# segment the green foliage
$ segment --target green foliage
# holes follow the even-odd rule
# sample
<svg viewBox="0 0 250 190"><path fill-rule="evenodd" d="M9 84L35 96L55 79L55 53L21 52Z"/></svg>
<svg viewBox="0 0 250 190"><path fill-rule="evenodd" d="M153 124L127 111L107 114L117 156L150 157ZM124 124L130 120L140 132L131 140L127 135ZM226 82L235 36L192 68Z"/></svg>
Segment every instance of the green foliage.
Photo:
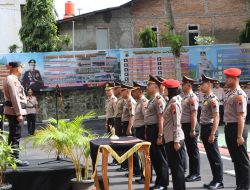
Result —
<svg viewBox="0 0 250 190"><path fill-rule="evenodd" d="M41 52L56 51L61 50L62 44L64 41L64 37L58 35L58 30L56 22L54 5L53 0L27 0L24 9L24 16L22 26L19 32L22 41L24 45L23 52Z"/></svg>
<svg viewBox="0 0 250 190"><path fill-rule="evenodd" d="M82 172L81 162L83 161L85 164L85 179L88 178L89 159L90 153L90 146L89 141L97 136L88 129L84 128L82 123L87 119L94 118L97 116L94 112L89 112L84 115L79 116L75 117L72 121L58 120L58 125L56 119L50 119L48 126L40 130L37 130L35 136L29 137L27 141L33 141L33 146L40 147L44 150L51 152L55 152L58 157L61 154L69 158L73 162L76 172L76 177L78 181L82 181L82 175L81 170Z"/></svg>
<svg viewBox="0 0 250 190"><path fill-rule="evenodd" d="M211 45L215 43L215 37L207 36L199 36L199 35L193 38L195 39L197 45Z"/></svg>
<svg viewBox="0 0 250 190"><path fill-rule="evenodd" d="M12 148L11 145L8 144L8 133L0 130L0 187L2 187L5 185L6 185L4 178L4 174L8 166L15 170L16 168L16 163L18 160L11 155L15 152L13 151L19 151L19 150Z"/></svg>
<svg viewBox="0 0 250 190"><path fill-rule="evenodd" d="M17 53L17 51L20 47L15 44L12 45L8 47L9 49L9 53Z"/></svg>
<svg viewBox="0 0 250 190"><path fill-rule="evenodd" d="M240 44L245 43L250 43L250 19L249 19L246 24L245 30L244 28L240 33L239 39L240 43Z"/></svg>
<svg viewBox="0 0 250 190"><path fill-rule="evenodd" d="M163 33L161 38L162 42L166 44L170 44L170 46L174 56L176 57L180 57L181 52L183 49L183 37L180 35L173 33L170 27L171 27L169 23L166 23L165 25L167 30L165 31L167 32Z"/></svg>
<svg viewBox="0 0 250 190"><path fill-rule="evenodd" d="M144 48L157 47L157 33L153 31L151 27L147 26L145 29L140 31L139 34L139 39L141 43L141 46Z"/></svg>

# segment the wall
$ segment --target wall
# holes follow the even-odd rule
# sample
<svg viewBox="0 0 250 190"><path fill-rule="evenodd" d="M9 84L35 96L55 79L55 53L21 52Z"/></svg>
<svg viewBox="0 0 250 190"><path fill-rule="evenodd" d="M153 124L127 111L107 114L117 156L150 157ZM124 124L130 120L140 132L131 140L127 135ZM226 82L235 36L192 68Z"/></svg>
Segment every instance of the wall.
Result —
<svg viewBox="0 0 250 190"><path fill-rule="evenodd" d="M185 39L185 46L187 43L186 37L187 27L188 24L200 24L200 35L215 35L218 43L231 43L238 42L238 38L240 30L244 28L246 20L250 18L250 0L180 0L171 0L172 8L175 22L175 26L176 32L182 34ZM132 7L132 11L134 27L134 33L137 33L146 26L149 25L153 26L157 25L161 34L164 30L164 25L167 20L164 8L164 0L133 0L134 3ZM135 47L139 47L139 43L135 35Z"/></svg>
<svg viewBox="0 0 250 190"><path fill-rule="evenodd" d="M133 47L131 25L132 27L131 20L130 11L129 7L125 7L117 10L108 11L101 13L91 14L84 16L75 17L75 50L96 50L96 28L100 27L104 28L108 28L109 31L110 49L119 48L128 48ZM63 21L59 21L59 30L61 34L69 34L72 38L72 30L73 26L72 23L72 19ZM68 49L72 50L72 46Z"/></svg>
<svg viewBox="0 0 250 190"><path fill-rule="evenodd" d="M17 0L0 0L0 21L1 25L0 30L0 53L8 53L9 51L8 47L11 45L15 44L21 47L22 45L19 38L19 30L21 26L21 15L20 4L25 2L24 1L24 0L21 1Z"/></svg>
<svg viewBox="0 0 250 190"><path fill-rule="evenodd" d="M93 111L94 111L99 115L104 115L105 96L103 88L95 88L93 89L84 90L64 91L62 93L62 98L58 98L58 113L59 119L62 118L72 118L78 115L80 115L92 110ZM37 98L39 102L39 107L40 107L38 116L38 120L46 119L51 118L51 117L56 118L56 100L55 93L53 92L48 92L46 93L36 93Z"/></svg>

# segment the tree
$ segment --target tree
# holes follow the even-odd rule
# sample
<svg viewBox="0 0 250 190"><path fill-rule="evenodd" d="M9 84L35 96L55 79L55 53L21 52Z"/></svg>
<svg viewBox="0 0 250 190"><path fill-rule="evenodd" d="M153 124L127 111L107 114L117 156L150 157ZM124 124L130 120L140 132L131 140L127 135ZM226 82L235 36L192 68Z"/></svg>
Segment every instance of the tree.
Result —
<svg viewBox="0 0 250 190"><path fill-rule="evenodd" d="M167 30L163 33L161 39L164 44L170 44L171 50L174 56L174 59L176 67L175 69L176 71L176 78L177 80L181 80L181 59L180 61L181 52L183 49L183 38L181 35L175 34L175 32L171 29L171 25L168 21L165 26L166 26Z"/></svg>
<svg viewBox="0 0 250 190"><path fill-rule="evenodd" d="M56 13L54 8L54 4L53 0L27 0L24 9L24 14L22 26L19 32L22 41L24 45L23 50L25 52L40 52L57 51L61 50L62 46L65 42L65 37L58 35L58 30L56 22L56 16L55 18ZM66 38L68 41L68 36Z"/></svg>
<svg viewBox="0 0 250 190"><path fill-rule="evenodd" d="M144 48L157 47L157 33L153 31L151 27L147 26L145 29L140 31L139 34L139 39L141 42L142 47Z"/></svg>
<svg viewBox="0 0 250 190"><path fill-rule="evenodd" d="M246 22L246 26L245 29L242 30L239 37L240 44L245 43L250 43L250 19Z"/></svg>

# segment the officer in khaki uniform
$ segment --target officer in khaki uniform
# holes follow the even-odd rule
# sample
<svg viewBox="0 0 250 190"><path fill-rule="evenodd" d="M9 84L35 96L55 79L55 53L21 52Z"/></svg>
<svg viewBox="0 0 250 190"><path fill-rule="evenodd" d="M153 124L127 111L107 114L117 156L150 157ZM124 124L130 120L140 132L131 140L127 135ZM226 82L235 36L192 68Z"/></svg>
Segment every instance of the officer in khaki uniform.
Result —
<svg viewBox="0 0 250 190"><path fill-rule="evenodd" d="M26 116L28 128L28 132L30 135L34 135L35 131L36 120L36 116L38 108L38 102L35 96L33 96L33 91L30 89L28 89L27 103L26 108L27 114Z"/></svg>
<svg viewBox="0 0 250 190"><path fill-rule="evenodd" d="M131 91L133 88L132 86L124 84L121 84L121 94L124 100L124 103L122 115L121 121L122 119L122 136L132 136L133 131L133 127L135 115L135 111L136 103L135 99L132 97L131 92ZM136 153L132 155L134 160L133 163L133 170L134 168L133 175L139 177L140 175L140 167L138 157L138 156ZM118 168L117 171L127 171L128 167L128 163L126 159L121 165L121 168ZM128 177L128 174L125 174L126 177Z"/></svg>
<svg viewBox="0 0 250 190"><path fill-rule="evenodd" d="M239 78L241 74L241 70L236 68L230 68L223 71L226 77L226 84L229 89L226 93L224 104L224 112L225 132L225 136L228 149L235 169L237 190L248 190L250 187L250 166L249 159L247 151L247 145L248 129L245 125L245 120L247 112L247 96L245 92L240 88L239 83Z"/></svg>
<svg viewBox="0 0 250 190"><path fill-rule="evenodd" d="M185 142L189 159L189 174L186 178L187 183L188 182L199 181L201 180L200 173L200 157L198 145L198 137L199 131L197 121L197 115L199 103L199 101L196 95L192 90L192 86L195 81L189 77L183 76L182 83L183 98L182 103L182 114L181 118L182 128L185 135Z"/></svg>
<svg viewBox="0 0 250 190"><path fill-rule="evenodd" d="M185 183L185 178L184 165L185 159L184 138L184 134L182 130L181 123L182 106L181 105L182 98L180 96L180 85L179 80L169 79L163 81L162 84L166 87L166 91L169 97L169 101L166 107L163 115L164 117L164 133L165 145L168 157L168 162L172 172L173 190L186 190Z"/></svg>
<svg viewBox="0 0 250 190"><path fill-rule="evenodd" d="M135 130L135 136L140 139L145 140L145 125L144 121L145 111L148 103L148 99L144 96L143 91L146 87L146 86L140 84L133 81L133 85L132 94L135 99L137 102L135 109L135 113L134 124L133 126ZM144 180L142 162L141 164L141 179L135 180L135 182L140 184L144 184Z"/></svg>
<svg viewBox="0 0 250 190"><path fill-rule="evenodd" d="M212 93L213 83L217 81L216 79L211 78L204 75L202 75L202 78L201 91L205 94L203 102L201 106L201 114L200 118L201 128L201 132L200 137L204 145L205 150L209 161L212 172L213 178L211 182L207 184L204 184L204 187L210 189L219 189L224 188L223 181L223 164L221 158L221 157L218 146L218 130L217 130L219 123L219 102L218 98Z"/></svg>
<svg viewBox="0 0 250 190"><path fill-rule="evenodd" d="M161 84L160 87L159 92L166 100L165 95L165 86ZM156 79L162 83L165 79L159 76L156 76Z"/></svg>
<svg viewBox="0 0 250 190"><path fill-rule="evenodd" d="M152 163L154 169L156 174L156 178L155 185L149 189L162 189L160 190L166 189L169 184L169 174L168 170L169 170L167 161L167 157L164 145L163 146L164 141L163 136L163 114L166 104L164 99L159 93L159 89L161 82L157 80L154 76L150 75L147 86L147 91L150 97L145 113L144 120L146 127L146 140L151 141L150 152L150 156Z"/></svg>
<svg viewBox="0 0 250 190"><path fill-rule="evenodd" d="M11 144L13 148L19 148L19 144L21 136L21 128L23 125L24 118L23 118L26 113L26 107L27 101L23 86L17 78L21 76L22 72L23 65L19 62L8 62L10 63L6 66L10 71L10 73L4 81L3 84L3 89L5 102L4 105L4 112L5 116L8 120L9 124L9 144ZM26 161L18 161L16 166L27 166L30 164ZM14 151L13 156L18 159L19 159L19 151Z"/></svg>
<svg viewBox="0 0 250 190"><path fill-rule="evenodd" d="M117 99L117 103L116 103L114 116L115 120L115 130L117 137L122 136L122 132L121 119L123 109L124 101L121 95L121 84L117 82L115 82L114 91L114 95L115 95Z"/></svg>
<svg viewBox="0 0 250 190"><path fill-rule="evenodd" d="M106 119L106 121L105 128L107 129L107 133L111 132L110 131L110 128L114 127L114 118L115 108L117 100L118 99L114 96L113 92L114 84L112 83L107 83L105 89L106 94L107 98L105 102Z"/></svg>
<svg viewBox="0 0 250 190"><path fill-rule="evenodd" d="M219 100L219 105L220 121L220 126L223 122L223 118L224 112L223 103L225 95L223 88L221 88L219 81L217 81L214 86L213 91L213 92L217 97Z"/></svg>

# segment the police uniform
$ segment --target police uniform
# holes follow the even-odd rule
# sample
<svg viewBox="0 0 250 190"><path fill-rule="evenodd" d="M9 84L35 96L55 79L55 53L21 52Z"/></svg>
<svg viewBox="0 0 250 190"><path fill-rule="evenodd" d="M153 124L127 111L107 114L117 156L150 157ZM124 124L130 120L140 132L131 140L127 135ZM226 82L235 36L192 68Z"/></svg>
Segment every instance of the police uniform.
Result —
<svg viewBox="0 0 250 190"><path fill-rule="evenodd" d="M219 101L217 97L215 96L213 92L209 94L204 96L204 98L203 102L201 106L201 114L200 118L201 128L201 132L200 136L203 143L210 165L212 171L213 179L209 184L204 184L204 187L217 189L218 187L222 188L224 187L223 182L223 164L221 158L221 157L218 146L218 130L216 130L215 134L211 134L212 129L214 126L213 127L214 119L214 113L219 113ZM202 75L202 82L214 83L217 80L204 76L206 75ZM209 143L208 141L210 135L214 135L215 137L214 141L213 143Z"/></svg>
<svg viewBox="0 0 250 190"><path fill-rule="evenodd" d="M21 128L23 124L23 122L19 122L17 119L18 116L22 116L26 115L26 107L27 101L23 86L21 84L16 75L11 74L6 77L3 83L3 88L5 103L4 109L4 113L9 123L9 138L8 140L12 147L18 149L21 136ZM21 67L22 65L18 62L10 62L8 66L14 68ZM14 152L13 156L18 159L19 157L19 151L14 151Z"/></svg>
<svg viewBox="0 0 250 190"><path fill-rule="evenodd" d="M164 114L164 133L165 145L168 157L168 162L171 169L172 174L173 188L175 190L184 190L186 189L185 184L185 178L184 165L185 159L184 138L184 134L182 130L181 123L181 117L182 109L181 104L182 98L178 95L176 95L172 97L169 97L170 99L165 109ZM168 89L177 89L180 85L179 81L171 79L170 79L163 81L163 85ZM177 152L174 147L174 146L175 142L180 144L180 148Z"/></svg>
<svg viewBox="0 0 250 190"><path fill-rule="evenodd" d="M243 123L244 126L242 136L245 142L241 145L239 147L237 143L238 133L238 121L237 119L238 113L243 113L244 121L247 113L247 96L243 90L242 90L239 85L233 91L229 89L226 93L224 104L224 112L225 132L225 136L228 149L234 165L236 177L236 182L237 188L235 189L242 190L246 190L250 188L250 177L249 172L250 174L250 168L249 159L247 151L247 147L248 127ZM231 68L224 71L224 74L228 77L239 77L241 74L241 70L233 68Z"/></svg>
<svg viewBox="0 0 250 190"><path fill-rule="evenodd" d="M117 98L117 102L115 106L114 118L115 132L117 136L122 136L122 132L121 119L123 109L124 101L122 97L120 96L118 97ZM115 84L114 88L121 88L121 84L117 82L115 82Z"/></svg>
<svg viewBox="0 0 250 190"><path fill-rule="evenodd" d="M146 137L149 142L151 142L150 151L150 156L153 168L154 168L156 175L155 188L160 187L158 186L166 188L169 184L169 175L168 170L169 170L167 161L167 157L164 145L157 145L157 139L159 138L163 138L158 136L159 127L159 123L158 118L160 114L163 114L166 104L165 100L164 99L159 93L155 93L150 99L147 106L145 113L144 120L146 127ZM151 74L148 83L156 83L159 87L161 83L153 76Z"/></svg>
<svg viewBox="0 0 250 190"><path fill-rule="evenodd" d="M246 89L244 90L248 98L247 107L247 113L250 113L250 82L248 82L246 86ZM250 114L247 114L246 119L246 123L249 124L250 122Z"/></svg>
<svg viewBox="0 0 250 190"><path fill-rule="evenodd" d="M135 113L134 122L133 126L135 130L135 136L140 139L145 140L145 128L144 117L146 108L148 103L148 99L142 94L142 96L137 99L136 98L137 103L135 109ZM143 88L144 90L146 86L144 86L133 81L133 89L131 90L136 90L141 89L143 92ZM144 184L143 168L143 164L141 161L141 179L139 180L134 181L138 183ZM143 158L143 153L141 157Z"/></svg>
<svg viewBox="0 0 250 190"><path fill-rule="evenodd" d="M37 91L44 87L44 83L43 83L41 75L39 70L33 69L35 70L29 70L24 73L23 80L23 85L26 91L27 90L30 88L34 91ZM32 59L28 61L29 65L33 65L35 68L36 62L34 59Z"/></svg>
<svg viewBox="0 0 250 190"><path fill-rule="evenodd" d="M219 100L219 106L220 120L220 124L224 123L223 122L223 117L224 113L223 102L225 95L223 88L222 89L219 85L219 87L215 87L213 88L213 92ZM219 84L219 82L216 82L216 84Z"/></svg>
<svg viewBox="0 0 250 190"><path fill-rule="evenodd" d="M131 96L127 99L124 99L124 103L123 108L121 120L122 122L122 136L127 136L127 132L130 122L129 124L130 117L135 116L135 111L136 103L135 99ZM133 171L134 175L139 176L140 176L140 167L139 162L138 155L139 154L135 153L133 155ZM126 90L127 89L132 90L133 87L128 85L122 84L121 85L122 90ZM127 159L126 161L122 163L121 167L123 168L127 168L128 166L128 164ZM133 131L133 127L131 130ZM126 176L128 176L127 173Z"/></svg>
<svg viewBox="0 0 250 190"><path fill-rule="evenodd" d="M191 90L187 95L183 93L183 97L181 105L182 107L182 113L181 117L182 129L185 135L185 143L187 151L189 158L189 174L186 178L187 183L188 182L194 181L198 181L201 179L200 174L200 157L198 145L198 137L199 131L197 121L197 116L196 118L195 131L197 135L194 137L190 137L190 133L192 129L192 124L191 120L193 111L196 112L196 117L198 111L199 101L195 93ZM185 76L183 76L183 81L182 79L183 84L188 83L191 85L195 82L194 80Z"/></svg>
<svg viewBox="0 0 250 190"><path fill-rule="evenodd" d="M110 131L110 128L114 127L114 116L115 108L117 100L117 99L112 93L112 96L107 98L105 102L106 119L106 123L107 133L111 132ZM112 90L114 86L114 84L112 83L107 83L106 86L105 90L107 91L108 90Z"/></svg>
<svg viewBox="0 0 250 190"><path fill-rule="evenodd" d="M213 69L211 61L210 61L206 58L204 59L200 59L198 63L199 69L199 76L205 75L211 77L212 77L212 73ZM205 55L206 57L206 52L200 52L200 55Z"/></svg>
<svg viewBox="0 0 250 190"><path fill-rule="evenodd" d="M26 107L27 115L26 114L28 128L28 132L30 135L34 135L35 129L36 118L37 110L38 103L36 97L34 96L27 96L27 103Z"/></svg>

